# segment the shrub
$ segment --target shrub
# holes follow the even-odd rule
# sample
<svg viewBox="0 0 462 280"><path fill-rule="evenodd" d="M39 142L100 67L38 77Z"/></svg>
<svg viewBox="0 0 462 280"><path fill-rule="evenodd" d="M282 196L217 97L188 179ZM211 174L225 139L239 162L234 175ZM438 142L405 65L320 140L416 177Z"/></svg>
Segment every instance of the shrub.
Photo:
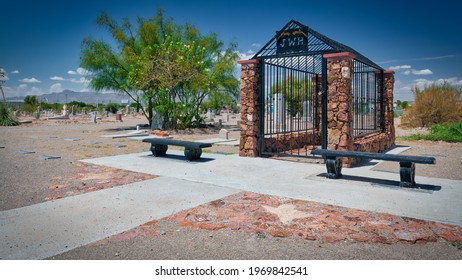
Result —
<svg viewBox="0 0 462 280"><path fill-rule="evenodd" d="M106 111L110 112L114 114L119 110L119 105L115 103L110 103L105 106Z"/></svg>
<svg viewBox="0 0 462 280"><path fill-rule="evenodd" d="M0 103L0 126L15 126L20 125L20 123L12 118L10 109L6 104L2 103Z"/></svg>
<svg viewBox="0 0 462 280"><path fill-rule="evenodd" d="M461 90L446 82L442 84L435 83L429 86L427 86L422 90L416 87L413 90L415 98L415 102L405 113L402 118L402 124L406 126L415 127L431 127L436 124L449 124L458 122L462 117L462 113Z"/></svg>

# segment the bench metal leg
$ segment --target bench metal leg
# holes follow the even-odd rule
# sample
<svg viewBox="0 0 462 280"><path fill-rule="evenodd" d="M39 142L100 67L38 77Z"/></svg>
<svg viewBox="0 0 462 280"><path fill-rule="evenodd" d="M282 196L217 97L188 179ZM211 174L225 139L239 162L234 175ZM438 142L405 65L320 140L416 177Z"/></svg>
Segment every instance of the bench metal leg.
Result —
<svg viewBox="0 0 462 280"><path fill-rule="evenodd" d="M195 160L199 159L202 153L202 149L200 148L185 148L184 153L188 160L192 161Z"/></svg>
<svg viewBox="0 0 462 280"><path fill-rule="evenodd" d="M400 187L409 188L414 188L415 186L415 164L412 162L400 162Z"/></svg>
<svg viewBox="0 0 462 280"><path fill-rule="evenodd" d="M166 155L166 153L168 149L168 145L158 144L154 144L156 145L151 145L151 151L153 155L153 156L158 157L158 156L162 156Z"/></svg>
<svg viewBox="0 0 462 280"><path fill-rule="evenodd" d="M341 172L342 166L342 158L331 157L327 157L326 160L327 174L327 178L335 179L340 177L342 176Z"/></svg>

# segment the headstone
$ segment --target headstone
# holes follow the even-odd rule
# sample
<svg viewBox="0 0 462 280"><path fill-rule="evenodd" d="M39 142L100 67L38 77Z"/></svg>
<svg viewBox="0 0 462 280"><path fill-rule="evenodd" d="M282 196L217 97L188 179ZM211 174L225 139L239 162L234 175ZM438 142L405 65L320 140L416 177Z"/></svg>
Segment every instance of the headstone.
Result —
<svg viewBox="0 0 462 280"><path fill-rule="evenodd" d="M285 109L285 99L283 94L279 94L279 93L274 95L274 97L273 114L274 114L273 119L275 120L275 124L278 125L282 125L284 121Z"/></svg>
<svg viewBox="0 0 462 280"><path fill-rule="evenodd" d="M221 129L219 132L219 138L224 139L229 139L229 134L228 130L224 129Z"/></svg>
<svg viewBox="0 0 462 280"><path fill-rule="evenodd" d="M163 128L163 124L164 118L159 113L155 112L154 113L152 120L151 129L155 130L158 129L162 130Z"/></svg>
<svg viewBox="0 0 462 280"><path fill-rule="evenodd" d="M72 105L71 110L71 115L76 115L75 109L75 105Z"/></svg>
<svg viewBox="0 0 462 280"><path fill-rule="evenodd" d="M222 118L223 122L228 123L229 121L229 113L226 111L225 110L222 114Z"/></svg>
<svg viewBox="0 0 462 280"><path fill-rule="evenodd" d="M94 123L96 123L96 114L94 113L92 113L90 117L90 121Z"/></svg>
<svg viewBox="0 0 462 280"><path fill-rule="evenodd" d="M211 116L212 113L211 112L209 108L206 113L206 120L210 121L212 119Z"/></svg>
<svg viewBox="0 0 462 280"><path fill-rule="evenodd" d="M130 105L126 105L125 114L126 116L130 114Z"/></svg>
<svg viewBox="0 0 462 280"><path fill-rule="evenodd" d="M311 107L310 109L311 105L311 102L307 101L304 101L303 104L303 117L304 119L308 119L310 117Z"/></svg>
<svg viewBox="0 0 462 280"><path fill-rule="evenodd" d="M67 105L65 103L63 106L62 112L62 116L64 116L68 115Z"/></svg>

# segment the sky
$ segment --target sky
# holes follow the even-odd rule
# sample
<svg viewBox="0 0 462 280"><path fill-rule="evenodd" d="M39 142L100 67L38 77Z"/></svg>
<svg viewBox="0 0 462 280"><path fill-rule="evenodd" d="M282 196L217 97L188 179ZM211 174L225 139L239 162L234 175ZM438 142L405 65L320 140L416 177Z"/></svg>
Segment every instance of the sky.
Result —
<svg viewBox="0 0 462 280"><path fill-rule="evenodd" d="M441 0L436 2L392 0L382 1L308 1L285 0L247 1L225 1L173 0L169 1L143 0L120 1L116 0L87 0L71 1L53 0L31 1L16 0L2 3L0 17L0 67L4 69L8 78L3 85L6 97L47 94L67 89L75 91L91 91L84 75L85 69L80 68L80 48L82 40L86 37L110 42L110 36L96 24L96 18L103 10L119 21L128 17L134 23L137 17L148 18L155 15L158 8L163 8L166 16L173 18L176 23L192 23L204 34L215 32L225 44L236 42L242 59L250 58L264 45L288 22L293 19L333 39L353 48L385 69L395 70L395 100L413 100L412 87L422 87L429 83L446 81L457 86L462 86L462 21L460 17L462 5L460 1Z"/></svg>

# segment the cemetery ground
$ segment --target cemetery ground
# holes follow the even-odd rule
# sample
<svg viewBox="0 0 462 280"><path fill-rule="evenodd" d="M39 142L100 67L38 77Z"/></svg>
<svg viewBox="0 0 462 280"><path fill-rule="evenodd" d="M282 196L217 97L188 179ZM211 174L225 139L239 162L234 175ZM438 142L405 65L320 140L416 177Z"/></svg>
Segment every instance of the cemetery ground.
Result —
<svg viewBox="0 0 462 280"><path fill-rule="evenodd" d="M127 230L45 257L49 259L462 259L462 229L458 226L377 212L320 203L304 199L296 199L253 192L242 191L220 197L146 222ZM36 120L18 127L0 127L0 213L11 210L82 195L88 193L118 188L124 185L151 180L161 182L162 176L93 164L82 160L137 153L149 153L149 145L129 138L104 138L100 136L126 133L121 129L134 128L137 124L146 123L142 116L123 116L123 122L108 117L91 124L88 116L71 116L70 120ZM416 165L416 175L462 181L462 143L454 143L419 141L406 142L398 138L397 145L410 146L403 154L435 156L437 165ZM170 132L175 139L195 140L217 138L219 134L218 127L180 132ZM215 145L203 152L225 156L238 153L239 146ZM397 173L397 164L384 162L374 166L374 170ZM397 136L414 133L397 127ZM230 130L230 138L239 139L239 130ZM92 217L88 217L88 227L92 227ZM192 182L190 188L196 188L199 184ZM9 259L4 255L0 255L0 259ZM96 212L90 215L98 216Z"/></svg>

